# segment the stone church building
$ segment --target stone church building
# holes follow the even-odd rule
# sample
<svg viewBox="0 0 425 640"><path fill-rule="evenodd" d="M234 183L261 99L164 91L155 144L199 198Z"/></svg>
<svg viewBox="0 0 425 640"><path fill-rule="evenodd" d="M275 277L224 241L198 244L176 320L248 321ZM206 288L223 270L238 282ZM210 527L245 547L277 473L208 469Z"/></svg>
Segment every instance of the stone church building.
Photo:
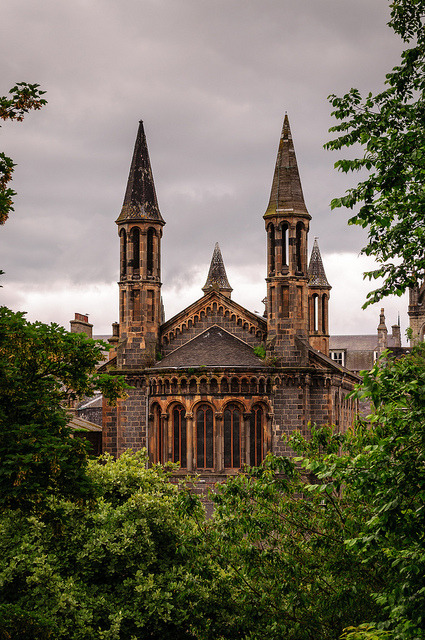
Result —
<svg viewBox="0 0 425 640"><path fill-rule="evenodd" d="M282 455L289 453L284 437L297 429L308 436L310 423L333 423L342 431L352 424L356 406L347 396L359 378L329 357L328 305L331 288L326 277L318 245L315 239L309 263L307 252L310 215L305 204L289 122L285 115L268 206L264 215L267 257L265 313L262 318L234 301L219 246L215 246L209 271L200 298L165 322L161 294L161 241L165 222L159 209L143 124L139 126L124 202L117 221L120 246L119 323L113 324L112 349L106 368L112 373L124 375L132 388L117 407L103 405L103 449L118 457L126 449L147 448L150 462L179 462L183 473L198 473L202 482L210 483L236 472L246 464L258 465L269 451Z"/></svg>

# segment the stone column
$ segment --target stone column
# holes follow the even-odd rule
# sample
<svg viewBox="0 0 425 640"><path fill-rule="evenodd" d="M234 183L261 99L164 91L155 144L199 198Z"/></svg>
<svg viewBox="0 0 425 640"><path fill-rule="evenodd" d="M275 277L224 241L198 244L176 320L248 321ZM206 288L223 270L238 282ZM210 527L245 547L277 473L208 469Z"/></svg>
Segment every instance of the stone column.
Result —
<svg viewBox="0 0 425 640"><path fill-rule="evenodd" d="M215 415L215 470L218 472L224 472L224 445L223 422L223 414L217 412Z"/></svg>
<svg viewBox="0 0 425 640"><path fill-rule="evenodd" d="M243 414L244 435L245 451L245 464L249 465L251 464L250 459L250 423L251 413L246 413ZM241 459L241 466L243 466L243 462Z"/></svg>
<svg viewBox="0 0 425 640"><path fill-rule="evenodd" d="M193 427L194 429L193 420L193 414L187 412L186 417L187 441L187 468L189 472L192 472L194 468L194 455L193 444L194 440L193 435Z"/></svg>

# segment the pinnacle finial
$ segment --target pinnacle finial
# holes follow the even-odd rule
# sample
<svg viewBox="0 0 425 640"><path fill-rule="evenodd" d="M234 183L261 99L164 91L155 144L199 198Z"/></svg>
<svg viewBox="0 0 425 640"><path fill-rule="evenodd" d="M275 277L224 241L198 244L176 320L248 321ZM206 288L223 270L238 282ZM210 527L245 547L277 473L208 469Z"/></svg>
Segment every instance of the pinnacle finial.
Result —
<svg viewBox="0 0 425 640"><path fill-rule="evenodd" d="M330 287L329 283L326 276L324 268L318 243L318 237L315 237L314 240L308 271L309 281L309 286Z"/></svg>
<svg viewBox="0 0 425 640"><path fill-rule="evenodd" d="M232 290L228 281L220 248L218 242L216 242L213 253L206 283L202 289L206 295L208 293L212 290L218 290L229 298Z"/></svg>

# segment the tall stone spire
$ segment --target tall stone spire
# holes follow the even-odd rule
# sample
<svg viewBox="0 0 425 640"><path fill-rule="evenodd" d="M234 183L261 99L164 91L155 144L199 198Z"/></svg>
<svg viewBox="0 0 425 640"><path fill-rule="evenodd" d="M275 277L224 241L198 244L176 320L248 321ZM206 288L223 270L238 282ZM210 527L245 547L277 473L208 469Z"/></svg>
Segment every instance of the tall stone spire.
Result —
<svg viewBox="0 0 425 640"><path fill-rule="evenodd" d="M308 269L309 283L310 286L328 287L330 286L326 276L322 260L317 237L314 240L314 242L309 265Z"/></svg>
<svg viewBox="0 0 425 640"><path fill-rule="evenodd" d="M289 122L288 116L285 114L274 173L269 203L264 218L277 215L286 216L293 214L310 219L304 200L295 152Z"/></svg>
<svg viewBox="0 0 425 640"><path fill-rule="evenodd" d="M142 120L140 121L134 149L126 191L121 212L116 222L121 223L126 221L133 222L150 220L164 223L164 222L159 210L147 145L144 129Z"/></svg>
<svg viewBox="0 0 425 640"><path fill-rule="evenodd" d="M220 248L217 242L215 246L206 283L202 289L206 295L208 293L212 290L218 290L226 296L230 298L232 289L228 281Z"/></svg>

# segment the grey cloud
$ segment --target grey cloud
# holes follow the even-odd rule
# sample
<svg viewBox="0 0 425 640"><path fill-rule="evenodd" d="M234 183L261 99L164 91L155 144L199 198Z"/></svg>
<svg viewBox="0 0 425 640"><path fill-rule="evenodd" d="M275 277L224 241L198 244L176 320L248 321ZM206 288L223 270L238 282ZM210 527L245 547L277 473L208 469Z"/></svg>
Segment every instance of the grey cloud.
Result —
<svg viewBox="0 0 425 640"><path fill-rule="evenodd" d="M5 125L0 132L1 147L18 163L13 186L19 194L10 221L0 230L1 266L15 282L49 283L66 278L75 283L110 282L117 278L117 240L115 223L124 194L138 120L144 120L161 211L167 222L164 232L164 287L190 281L191 265L208 264L215 241L219 240L226 264L231 260L238 268L265 261L263 214L267 204L284 110L288 110L306 199L312 218L311 235L319 235L322 254L339 250L358 252L364 241L364 233L346 226L347 213L329 213L330 198L341 195L351 182L333 170L334 156L322 149L332 122L326 97L330 92L342 93L354 85L366 91L382 85L385 73L397 62L401 45L386 25L389 3L385 0L297 0L125 0L75 0L71 3L16 1L2 8L4 54L0 57L4 93L19 79L39 83L47 90L48 106L22 123Z"/></svg>

